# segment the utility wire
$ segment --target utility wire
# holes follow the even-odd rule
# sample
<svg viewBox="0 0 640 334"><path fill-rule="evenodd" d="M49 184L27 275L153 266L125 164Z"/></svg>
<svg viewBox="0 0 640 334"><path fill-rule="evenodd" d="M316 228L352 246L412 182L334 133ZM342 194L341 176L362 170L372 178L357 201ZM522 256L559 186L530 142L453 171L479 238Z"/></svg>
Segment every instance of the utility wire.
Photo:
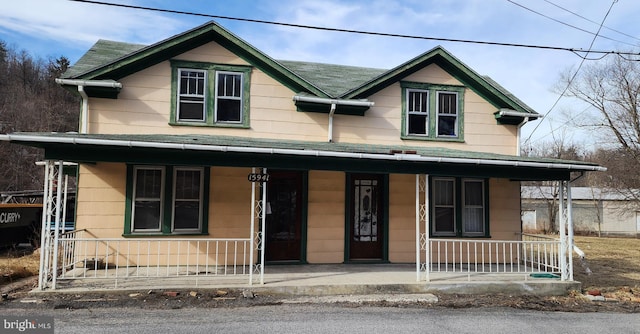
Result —
<svg viewBox="0 0 640 334"><path fill-rule="evenodd" d="M548 0L543 0L546 2L562 10L589 22L593 23L597 25L600 24L597 22L592 20L572 11L561 6ZM617 33L636 40L640 41L640 38L633 36L618 30L605 26L602 27L604 28Z"/></svg>
<svg viewBox="0 0 640 334"><path fill-rule="evenodd" d="M299 28L328 31L389 37L426 40L477 44L529 48L571 52L576 53L608 54L629 55L640 56L640 52L590 50L588 51L578 48L573 48L550 46L497 42L469 40L432 37L378 32L324 27L306 25L254 19L241 18L199 13L140 6L111 3L99 1L87 0L68 0L76 2L109 6L169 13L204 17L257 23Z"/></svg>
<svg viewBox="0 0 640 334"><path fill-rule="evenodd" d="M593 37L599 37L620 43L635 46L637 45L632 44L622 41L607 37L608 36L599 35L599 31L601 30L602 26L598 29L598 33L594 33L592 32L567 23L551 17L534 10L516 2L512 0L506 0L509 2L517 6L536 14L561 24L578 30L590 34L595 36Z"/></svg>
<svg viewBox="0 0 640 334"><path fill-rule="evenodd" d="M545 116L546 118L551 113L559 102L564 96L570 87L577 76L586 59L587 58L583 58L575 72L569 80L566 86L562 92L558 97ZM614 5L619 0L613 0L609 8L601 22L599 27L591 42L588 50L586 54L588 55L590 51L589 51L593 46L604 24L604 23L612 9ZM542 123L543 122L539 122L529 135L525 142L529 142L532 136Z"/></svg>

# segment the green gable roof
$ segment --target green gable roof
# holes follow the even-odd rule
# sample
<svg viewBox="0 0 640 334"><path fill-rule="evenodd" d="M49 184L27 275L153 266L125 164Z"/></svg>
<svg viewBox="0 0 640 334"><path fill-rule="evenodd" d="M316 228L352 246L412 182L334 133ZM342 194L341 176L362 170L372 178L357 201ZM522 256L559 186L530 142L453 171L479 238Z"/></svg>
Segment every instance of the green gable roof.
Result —
<svg viewBox="0 0 640 334"><path fill-rule="evenodd" d="M64 74L64 78L96 80L117 80L142 69L172 58L189 50L212 41L216 42L276 79L296 93L305 93L324 98L349 99L366 99L374 93L431 64L436 64L491 103L498 109L507 109L532 115L529 118L537 118L541 116L490 78L478 74L443 48L439 46L390 70L295 61L276 61L212 21L208 23L149 46L100 40L75 64Z"/></svg>

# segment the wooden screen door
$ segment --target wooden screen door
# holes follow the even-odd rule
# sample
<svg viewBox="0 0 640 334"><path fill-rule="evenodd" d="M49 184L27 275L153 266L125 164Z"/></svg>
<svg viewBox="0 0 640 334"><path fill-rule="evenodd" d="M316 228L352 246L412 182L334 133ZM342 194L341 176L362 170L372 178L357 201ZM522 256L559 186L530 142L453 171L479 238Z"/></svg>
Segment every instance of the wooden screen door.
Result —
<svg viewBox="0 0 640 334"><path fill-rule="evenodd" d="M266 244L265 257L266 261L301 261L302 211L302 173L293 171L269 171L270 177L267 188L266 227Z"/></svg>
<svg viewBox="0 0 640 334"><path fill-rule="evenodd" d="M370 174L354 174L351 176L350 189L350 241L349 256L350 260L370 260L383 259L384 231L383 226L384 222L383 207L384 193L383 188L384 184L382 175Z"/></svg>

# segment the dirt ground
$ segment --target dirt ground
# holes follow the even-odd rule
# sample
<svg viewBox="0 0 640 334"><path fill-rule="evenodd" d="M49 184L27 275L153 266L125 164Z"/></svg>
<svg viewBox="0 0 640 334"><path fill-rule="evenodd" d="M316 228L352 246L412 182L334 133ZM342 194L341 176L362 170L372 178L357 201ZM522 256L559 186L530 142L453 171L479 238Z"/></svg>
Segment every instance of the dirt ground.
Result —
<svg viewBox="0 0 640 334"><path fill-rule="evenodd" d="M607 312L640 313L640 239L615 238L576 237L576 245L586 253L586 262L582 262L576 255L574 259L574 278L583 283L583 290L573 292L566 296L531 296L439 294L437 303L407 302L390 302L383 299L376 301L358 301L357 297L350 302L341 302L344 306L355 307L364 305L398 307L455 308L504 307L531 310L575 312ZM78 309L108 307L155 308L174 309L200 307L207 308L230 307L245 307L263 305L276 305L286 302L288 297L269 295L255 295L239 290L179 290L115 291L107 293L72 293L38 294L28 293L36 286L37 278L34 276L1 283L0 290L2 297L0 304L0 313L3 308L63 309ZM592 301L586 298L587 294L601 295L604 301Z"/></svg>

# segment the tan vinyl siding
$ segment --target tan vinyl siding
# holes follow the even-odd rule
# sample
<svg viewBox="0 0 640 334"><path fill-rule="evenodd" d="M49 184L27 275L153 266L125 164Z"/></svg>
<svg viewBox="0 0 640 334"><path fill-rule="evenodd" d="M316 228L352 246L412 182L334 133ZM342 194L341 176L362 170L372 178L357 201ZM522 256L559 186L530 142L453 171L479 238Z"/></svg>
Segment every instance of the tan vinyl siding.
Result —
<svg viewBox="0 0 640 334"><path fill-rule="evenodd" d="M209 231L210 237L217 238L247 238L250 236L251 212L251 182L247 182L247 174L251 172L251 168L212 167L211 170L211 181L209 211Z"/></svg>
<svg viewBox="0 0 640 334"><path fill-rule="evenodd" d="M393 174L389 176L389 261L395 263L411 263L415 262L415 188L416 183L414 175Z"/></svg>
<svg viewBox="0 0 640 334"><path fill-rule="evenodd" d="M308 222L307 259L309 263L340 263L344 261L345 208L344 204L345 196L345 176L343 172L309 171L308 210Z"/></svg>
<svg viewBox="0 0 640 334"><path fill-rule="evenodd" d="M77 188L78 198L76 206L76 229L87 229L98 238L116 238L121 237L124 230L124 223L126 176L126 168L125 164L107 163L99 163L95 164L80 164Z"/></svg>
<svg viewBox="0 0 640 334"><path fill-rule="evenodd" d="M491 240L520 240L521 225L520 222L521 218L520 201L520 182L512 181L505 179L491 179L489 184L490 218Z"/></svg>
<svg viewBox="0 0 640 334"><path fill-rule="evenodd" d="M328 134L328 115L323 113L298 112L291 97L298 93L284 86L278 81L257 68L252 68L250 94L250 129L212 127L174 126L168 125L171 108L171 66L167 60L121 79L123 86L118 99L105 99L91 98L89 105L89 132L109 134L122 133L153 134L206 134L309 141L326 141ZM409 140L401 140L402 114L401 110L402 90L398 82L367 98L376 104L362 116L335 115L334 121L333 138L336 142L406 146L434 146L457 149L506 154L514 154L516 150L516 126L498 124L493 114L497 109L468 88L464 94L464 142L452 142ZM212 42L180 55L176 59L238 65L249 65L244 61L216 43ZM439 84L460 85L462 84L436 65L432 64L401 80Z"/></svg>

